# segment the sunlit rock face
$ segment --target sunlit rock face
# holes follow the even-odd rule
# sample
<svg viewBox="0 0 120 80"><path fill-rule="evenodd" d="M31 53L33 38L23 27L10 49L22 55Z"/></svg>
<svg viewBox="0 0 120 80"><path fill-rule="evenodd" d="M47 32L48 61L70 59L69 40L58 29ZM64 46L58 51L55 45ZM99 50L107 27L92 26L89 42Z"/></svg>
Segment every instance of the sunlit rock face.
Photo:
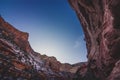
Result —
<svg viewBox="0 0 120 80"><path fill-rule="evenodd" d="M63 64L58 61L57 60L55 57L49 57L45 55L42 55L36 52L34 52L29 44L28 39L28 33L20 31L14 28L13 26L6 22L4 20L1 16L0 18L0 80L72 80L74 74L77 70L76 66L73 66L69 64ZM75 70L73 71L69 71L73 69Z"/></svg>
<svg viewBox="0 0 120 80"><path fill-rule="evenodd" d="M120 4L120 0L69 0L69 2L72 7L75 11L82 25L82 26L85 36L86 43L88 55L87 54L88 59L87 70L85 74L84 72L84 76L81 76L81 72L80 69L78 75L80 75L76 78L80 79L85 80L120 80L120 42Z"/></svg>

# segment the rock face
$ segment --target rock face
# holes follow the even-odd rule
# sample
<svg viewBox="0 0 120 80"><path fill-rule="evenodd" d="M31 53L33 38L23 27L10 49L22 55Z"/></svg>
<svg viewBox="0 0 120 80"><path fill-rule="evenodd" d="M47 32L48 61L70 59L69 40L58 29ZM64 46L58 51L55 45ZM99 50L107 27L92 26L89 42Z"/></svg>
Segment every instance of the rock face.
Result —
<svg viewBox="0 0 120 80"><path fill-rule="evenodd" d="M88 59L88 63L87 66L85 66L87 70L86 71L84 74L84 76L80 74L83 72L80 69L76 74L80 76L77 76L77 80L81 80L79 79L86 80L120 80L120 9L120 0L69 0L69 2L72 7L75 11L82 25L82 26L85 36L86 43L88 55L87 54Z"/></svg>
<svg viewBox="0 0 120 80"><path fill-rule="evenodd" d="M4 20L1 16L0 19L0 80L72 80L72 78L75 72L69 70L72 69L77 70L77 68L73 68L77 66L73 66L69 64L63 64L58 61L57 60L55 57L49 57L45 55L42 55L34 51L29 44L28 39L28 33L20 31L14 28L13 26L6 22Z"/></svg>

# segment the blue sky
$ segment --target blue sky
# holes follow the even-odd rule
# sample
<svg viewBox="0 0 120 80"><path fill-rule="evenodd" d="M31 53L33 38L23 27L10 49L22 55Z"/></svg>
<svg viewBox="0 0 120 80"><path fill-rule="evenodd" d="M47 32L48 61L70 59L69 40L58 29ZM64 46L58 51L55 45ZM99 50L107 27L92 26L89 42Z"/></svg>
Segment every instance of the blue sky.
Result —
<svg viewBox="0 0 120 80"><path fill-rule="evenodd" d="M29 34L29 40L32 47L35 51L41 53L41 54L45 54L49 56L54 56L60 61L63 63L71 63L71 64L79 62L86 61L86 50L85 41L83 40L84 36L81 28L80 23L75 13L72 9L67 0L0 0L0 13L3 18L8 22L18 29L22 31L30 33Z"/></svg>

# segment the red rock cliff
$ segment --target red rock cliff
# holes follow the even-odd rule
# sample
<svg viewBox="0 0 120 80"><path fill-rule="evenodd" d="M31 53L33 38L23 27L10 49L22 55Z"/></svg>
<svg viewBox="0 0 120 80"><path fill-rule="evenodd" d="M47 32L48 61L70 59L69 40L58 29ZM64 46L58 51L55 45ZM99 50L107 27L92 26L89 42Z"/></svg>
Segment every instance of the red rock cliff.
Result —
<svg viewBox="0 0 120 80"><path fill-rule="evenodd" d="M33 51L29 44L28 39L28 33L23 32L18 30L8 23L1 17L0 18L0 80L72 80L72 75L76 72L72 73L68 70L66 72L66 68L62 68L62 70L60 70L61 66L65 64L60 63L55 57L51 57L45 56ZM73 67L70 64L71 68Z"/></svg>
<svg viewBox="0 0 120 80"><path fill-rule="evenodd" d="M3 32L6 36L7 37L9 38L10 36L11 40L12 40L25 51L29 53L31 53L29 52L33 53L33 51L29 44L28 39L29 34L25 32L20 31L15 28L7 22L5 22L3 18L0 16L0 23L1 27L0 27L3 31Z"/></svg>
<svg viewBox="0 0 120 80"><path fill-rule="evenodd" d="M69 2L72 7L75 11L82 25L82 26L85 36L86 43L88 55L87 54L88 60L88 62L86 74L82 75L79 73L81 73L79 69L78 74L78 79L87 80L108 80L120 80L120 60L119 62L120 58L120 0L69 0ZM92 74L91 76L89 73L89 72ZM93 77L95 78L92 78Z"/></svg>

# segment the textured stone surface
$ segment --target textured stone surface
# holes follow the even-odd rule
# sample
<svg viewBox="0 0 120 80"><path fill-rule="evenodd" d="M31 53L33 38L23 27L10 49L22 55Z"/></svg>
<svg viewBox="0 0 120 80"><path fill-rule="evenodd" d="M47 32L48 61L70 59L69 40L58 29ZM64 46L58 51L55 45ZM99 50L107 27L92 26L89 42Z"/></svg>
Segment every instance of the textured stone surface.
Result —
<svg viewBox="0 0 120 80"><path fill-rule="evenodd" d="M120 9L120 0L69 0L69 2L72 7L75 11L82 25L82 26L85 36L86 43L88 55L87 54L88 59L88 63L87 68L88 69L86 73L90 72L93 76L94 80L95 78L98 80L98 79L103 80L107 79L108 76L108 80L118 80L120 79L119 70L120 72L119 64L117 64L120 59ZM90 78L91 77L86 75L88 78L84 80L89 80ZM82 76L81 78L83 78Z"/></svg>

